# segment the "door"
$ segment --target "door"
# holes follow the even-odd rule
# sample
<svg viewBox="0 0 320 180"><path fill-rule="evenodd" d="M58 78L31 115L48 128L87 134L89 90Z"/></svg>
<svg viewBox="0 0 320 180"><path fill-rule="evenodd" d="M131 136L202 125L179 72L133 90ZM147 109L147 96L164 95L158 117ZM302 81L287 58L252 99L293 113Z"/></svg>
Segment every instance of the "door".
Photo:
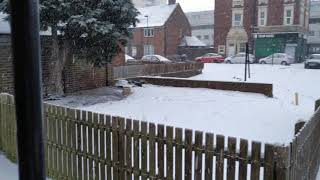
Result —
<svg viewBox="0 0 320 180"><path fill-rule="evenodd" d="M235 49L236 51L234 44L229 44L228 49L228 57L235 55Z"/></svg>
<svg viewBox="0 0 320 180"><path fill-rule="evenodd" d="M285 53L293 57L295 57L296 47L296 45L292 45L286 44Z"/></svg>

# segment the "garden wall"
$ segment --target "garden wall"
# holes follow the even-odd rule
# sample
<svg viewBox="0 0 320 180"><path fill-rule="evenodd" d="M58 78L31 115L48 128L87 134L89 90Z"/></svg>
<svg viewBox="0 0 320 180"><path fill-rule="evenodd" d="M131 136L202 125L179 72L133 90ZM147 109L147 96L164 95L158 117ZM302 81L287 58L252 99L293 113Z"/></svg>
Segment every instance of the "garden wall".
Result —
<svg viewBox="0 0 320 180"><path fill-rule="evenodd" d="M254 83L234 82L214 81L192 80L186 79L170 78L146 77L143 77L139 78L133 78L137 80L142 80L148 83L156 85L165 86L180 87L201 88L215 89L222 90L238 91L243 92L247 92L258 93L263 94L269 97L273 97L273 84Z"/></svg>

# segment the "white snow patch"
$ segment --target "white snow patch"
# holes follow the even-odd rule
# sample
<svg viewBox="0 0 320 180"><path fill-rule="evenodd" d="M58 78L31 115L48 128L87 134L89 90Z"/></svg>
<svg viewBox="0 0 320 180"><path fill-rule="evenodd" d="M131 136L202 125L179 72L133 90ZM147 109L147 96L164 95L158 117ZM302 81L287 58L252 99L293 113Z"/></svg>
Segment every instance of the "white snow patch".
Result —
<svg viewBox="0 0 320 180"><path fill-rule="evenodd" d="M18 170L18 166L15 164L11 162L0 152L0 179L3 180L17 180L19 179Z"/></svg>
<svg viewBox="0 0 320 180"><path fill-rule="evenodd" d="M205 44L196 37L192 36L185 36L182 40L181 44L179 45L182 46L194 46L192 47L196 46L197 47L206 46L206 44Z"/></svg>

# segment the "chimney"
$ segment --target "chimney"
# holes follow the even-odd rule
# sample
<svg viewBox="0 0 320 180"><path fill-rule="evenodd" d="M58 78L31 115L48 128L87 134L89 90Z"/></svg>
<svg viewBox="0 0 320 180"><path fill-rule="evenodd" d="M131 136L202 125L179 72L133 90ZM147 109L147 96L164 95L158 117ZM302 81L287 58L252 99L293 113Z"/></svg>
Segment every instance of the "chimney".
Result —
<svg viewBox="0 0 320 180"><path fill-rule="evenodd" d="M168 0L168 3L169 5L176 4L176 0Z"/></svg>

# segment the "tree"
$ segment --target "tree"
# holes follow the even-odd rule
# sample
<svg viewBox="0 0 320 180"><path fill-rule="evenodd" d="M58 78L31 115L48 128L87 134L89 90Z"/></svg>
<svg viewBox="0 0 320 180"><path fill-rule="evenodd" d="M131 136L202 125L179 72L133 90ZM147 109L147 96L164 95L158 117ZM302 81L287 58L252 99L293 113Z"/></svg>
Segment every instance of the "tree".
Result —
<svg viewBox="0 0 320 180"><path fill-rule="evenodd" d="M137 21L137 17L139 13L130 0L40 0L40 19L41 29L46 31L50 30L52 34L53 46L54 51L52 55L52 59L59 59L55 65L52 76L50 74L51 83L55 84L56 89L53 91L59 94L63 94L62 72L66 62L70 53L74 54L75 53L84 58L96 66L102 66L111 62L113 57L120 51L120 45L126 44L125 39L130 35L129 26L135 26ZM8 0L0 0L0 10L6 13L10 14ZM65 52L59 52L59 40L63 40L65 48L60 49Z"/></svg>

